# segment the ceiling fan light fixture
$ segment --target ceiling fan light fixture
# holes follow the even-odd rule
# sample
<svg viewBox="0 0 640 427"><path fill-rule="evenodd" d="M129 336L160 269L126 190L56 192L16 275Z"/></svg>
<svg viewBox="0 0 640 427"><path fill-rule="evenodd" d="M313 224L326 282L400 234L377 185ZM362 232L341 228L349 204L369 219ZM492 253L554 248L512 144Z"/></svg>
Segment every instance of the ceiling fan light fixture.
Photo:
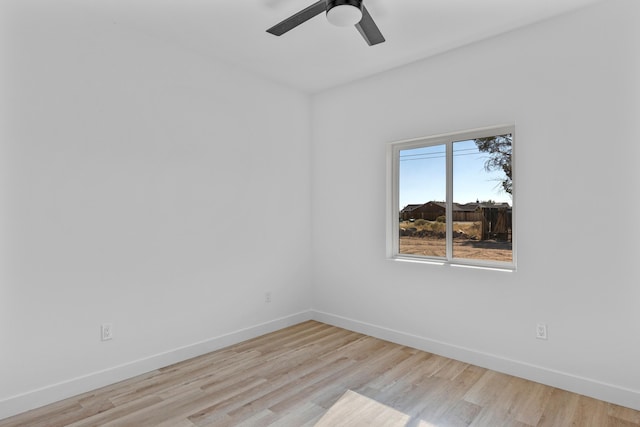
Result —
<svg viewBox="0 0 640 427"><path fill-rule="evenodd" d="M327 9L326 16L328 21L335 26L344 27L356 25L360 22L363 16L362 11L362 0L329 0L327 3Z"/></svg>
<svg viewBox="0 0 640 427"><path fill-rule="evenodd" d="M384 37L377 26L362 0L317 0L316 2L282 21L267 30L267 32L276 36L280 36L324 12L328 20L333 24L339 26L354 26L370 47L386 41Z"/></svg>

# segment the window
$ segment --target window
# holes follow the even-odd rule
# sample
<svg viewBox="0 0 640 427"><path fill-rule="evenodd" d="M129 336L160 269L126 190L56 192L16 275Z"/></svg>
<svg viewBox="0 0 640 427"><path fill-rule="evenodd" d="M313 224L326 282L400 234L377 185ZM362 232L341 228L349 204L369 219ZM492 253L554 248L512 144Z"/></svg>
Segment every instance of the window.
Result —
<svg viewBox="0 0 640 427"><path fill-rule="evenodd" d="M389 147L390 190L389 195L388 254L391 258L428 261L511 269L515 267L513 220L514 205L513 158L514 126L501 126L391 143Z"/></svg>

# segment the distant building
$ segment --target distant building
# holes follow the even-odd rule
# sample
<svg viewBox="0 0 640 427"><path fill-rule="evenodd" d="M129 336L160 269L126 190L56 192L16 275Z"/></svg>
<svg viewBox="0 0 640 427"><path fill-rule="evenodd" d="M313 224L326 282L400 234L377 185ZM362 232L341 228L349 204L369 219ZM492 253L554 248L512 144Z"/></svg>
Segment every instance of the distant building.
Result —
<svg viewBox="0 0 640 427"><path fill-rule="evenodd" d="M512 207L507 203L475 202L463 204L455 203L452 204L453 211L452 213L453 221L478 222L482 222L482 240L493 239L507 241L511 241L512 215ZM404 207L399 213L400 219L404 221L422 219L430 221L434 221L439 217L446 215L446 202L431 201L423 204L410 204Z"/></svg>
<svg viewBox="0 0 640 427"><path fill-rule="evenodd" d="M409 204L402 209L399 214L400 215L400 219L405 221L408 220L412 219L416 219L413 215L412 211L417 208L423 205L419 204Z"/></svg>

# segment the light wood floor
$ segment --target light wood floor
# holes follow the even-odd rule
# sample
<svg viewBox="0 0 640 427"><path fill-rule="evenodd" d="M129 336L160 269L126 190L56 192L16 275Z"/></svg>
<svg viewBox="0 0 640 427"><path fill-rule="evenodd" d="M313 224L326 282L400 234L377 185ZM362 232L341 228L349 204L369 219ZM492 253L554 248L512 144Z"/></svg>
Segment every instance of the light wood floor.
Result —
<svg viewBox="0 0 640 427"><path fill-rule="evenodd" d="M640 412L388 342L313 321L309 321L119 383L1 421L0 426L161 426L182 427L205 426L313 426L348 389L409 415L409 427L484 426L579 426L640 426Z"/></svg>

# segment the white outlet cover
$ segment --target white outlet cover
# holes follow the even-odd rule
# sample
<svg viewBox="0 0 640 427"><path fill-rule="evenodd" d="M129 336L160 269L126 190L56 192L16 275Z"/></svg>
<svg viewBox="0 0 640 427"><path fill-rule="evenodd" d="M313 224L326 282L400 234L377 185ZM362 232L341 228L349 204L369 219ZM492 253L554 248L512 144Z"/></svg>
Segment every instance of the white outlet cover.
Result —
<svg viewBox="0 0 640 427"><path fill-rule="evenodd" d="M101 341L105 341L113 339L114 332L112 323L103 323L101 326Z"/></svg>
<svg viewBox="0 0 640 427"><path fill-rule="evenodd" d="M539 323L537 324L536 333L536 338L544 340L548 340L548 336L547 325L543 323Z"/></svg>

